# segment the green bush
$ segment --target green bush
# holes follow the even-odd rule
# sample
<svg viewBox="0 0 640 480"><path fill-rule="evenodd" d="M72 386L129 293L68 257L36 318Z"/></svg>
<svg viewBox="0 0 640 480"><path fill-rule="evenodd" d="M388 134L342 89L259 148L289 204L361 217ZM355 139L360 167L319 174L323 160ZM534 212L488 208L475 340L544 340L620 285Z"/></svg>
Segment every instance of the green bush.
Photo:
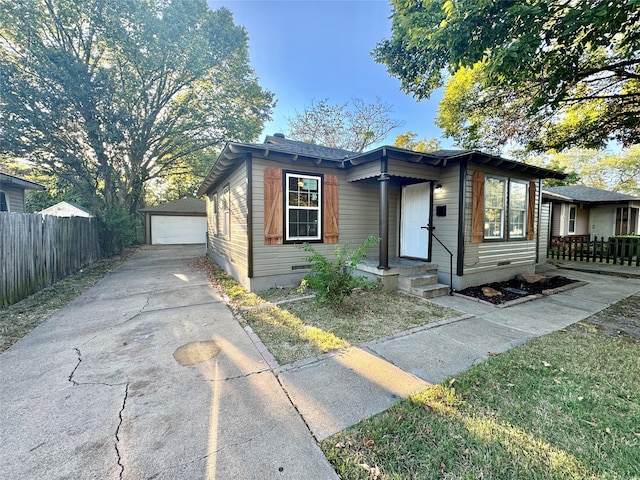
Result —
<svg viewBox="0 0 640 480"><path fill-rule="evenodd" d="M372 287L376 285L367 280L365 276L354 276L353 272L357 264L366 256L365 250L379 241L379 237L369 236L361 246L354 250L349 249L347 245L337 246L333 253L333 261L316 251L309 243L305 243L299 247L311 254L304 261L311 263L310 270L301 283L299 290L303 291L308 286L315 292L317 302L323 304L338 305L351 295L354 289L360 287Z"/></svg>
<svg viewBox="0 0 640 480"><path fill-rule="evenodd" d="M102 255L108 257L121 254L124 249L134 244L136 240L136 219L130 215L124 206L117 205L108 209L105 213L104 220L100 222L100 239Z"/></svg>

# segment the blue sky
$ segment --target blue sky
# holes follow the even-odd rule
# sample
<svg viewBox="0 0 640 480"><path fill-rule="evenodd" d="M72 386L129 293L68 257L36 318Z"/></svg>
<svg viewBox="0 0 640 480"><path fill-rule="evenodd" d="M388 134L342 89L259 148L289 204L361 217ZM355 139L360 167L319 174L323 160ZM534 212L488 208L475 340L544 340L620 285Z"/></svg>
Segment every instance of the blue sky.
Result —
<svg viewBox="0 0 640 480"><path fill-rule="evenodd" d="M288 130L288 119L316 101L326 98L333 104L349 102L357 97L368 103L374 103L377 97L393 106L392 118L405 121L405 125L391 132L383 144L393 144L396 134L411 131L423 137L440 139L443 148L451 147L451 141L441 139L441 132L434 124L439 96L435 95L429 100L419 102L400 91L400 82L388 74L384 66L375 62L370 54L377 42L390 36L390 4L385 0L207 0L212 9L225 5L233 14L235 23L244 26L248 33L251 63L258 76L261 86L275 93L278 103L273 114L273 120L266 125L262 136Z"/></svg>

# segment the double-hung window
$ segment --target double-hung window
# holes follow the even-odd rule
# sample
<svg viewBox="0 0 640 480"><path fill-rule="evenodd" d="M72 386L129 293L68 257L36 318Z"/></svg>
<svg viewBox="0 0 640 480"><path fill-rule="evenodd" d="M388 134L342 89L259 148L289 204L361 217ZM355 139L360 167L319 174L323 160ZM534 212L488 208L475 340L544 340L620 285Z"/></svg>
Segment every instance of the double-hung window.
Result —
<svg viewBox="0 0 640 480"><path fill-rule="evenodd" d="M485 202L484 215L484 238L493 240L502 239L503 237L505 217L505 205L506 179L498 177L491 177L487 176L485 180L485 191L484 198Z"/></svg>
<svg viewBox="0 0 640 480"><path fill-rule="evenodd" d="M286 241L307 241L320 240L322 236L321 228L322 210L322 176L292 173L286 173L285 186L286 184L285 203L286 210L285 215Z"/></svg>
<svg viewBox="0 0 640 480"><path fill-rule="evenodd" d="M527 192L527 184L513 180L510 181L509 202L509 238L515 239L517 238L521 239L526 237L526 228Z"/></svg>
<svg viewBox="0 0 640 480"><path fill-rule="evenodd" d="M572 235L576 233L576 226L577 208L575 205L571 205L569 208L568 230L568 234Z"/></svg>
<svg viewBox="0 0 640 480"><path fill-rule="evenodd" d="M530 205L528 195L528 187L526 182L510 178L487 175L484 180L484 240L515 240L528 238L527 224Z"/></svg>

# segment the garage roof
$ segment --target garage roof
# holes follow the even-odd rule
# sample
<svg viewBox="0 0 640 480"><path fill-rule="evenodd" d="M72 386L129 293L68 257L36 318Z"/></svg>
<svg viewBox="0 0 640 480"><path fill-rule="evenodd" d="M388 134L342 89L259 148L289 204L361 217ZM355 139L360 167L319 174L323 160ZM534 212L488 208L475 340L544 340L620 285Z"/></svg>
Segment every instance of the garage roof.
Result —
<svg viewBox="0 0 640 480"><path fill-rule="evenodd" d="M206 215L206 205L204 201L191 197L185 197L180 199L162 204L148 207L140 209L139 211L154 214L181 214Z"/></svg>

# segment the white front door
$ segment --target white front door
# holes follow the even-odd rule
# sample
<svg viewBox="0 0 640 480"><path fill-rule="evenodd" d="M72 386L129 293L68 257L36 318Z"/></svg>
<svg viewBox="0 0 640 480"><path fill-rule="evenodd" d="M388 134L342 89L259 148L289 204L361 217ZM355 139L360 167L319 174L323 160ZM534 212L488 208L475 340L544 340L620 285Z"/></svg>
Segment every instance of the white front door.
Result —
<svg viewBox="0 0 640 480"><path fill-rule="evenodd" d="M424 259L428 259L429 245L429 234L428 230L420 227L429 226L430 218L430 183L427 182L410 185L402 186L401 224L400 235L400 256Z"/></svg>

